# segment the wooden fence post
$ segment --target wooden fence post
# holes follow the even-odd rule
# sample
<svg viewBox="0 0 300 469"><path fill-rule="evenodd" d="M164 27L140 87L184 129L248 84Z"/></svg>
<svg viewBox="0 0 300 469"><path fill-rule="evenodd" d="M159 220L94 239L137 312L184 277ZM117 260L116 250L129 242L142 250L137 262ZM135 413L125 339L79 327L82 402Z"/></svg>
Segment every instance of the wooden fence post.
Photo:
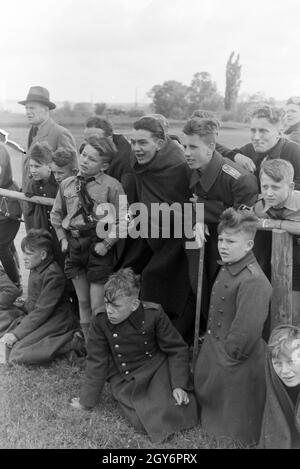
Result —
<svg viewBox="0 0 300 469"><path fill-rule="evenodd" d="M293 320L292 315L292 280L293 250L292 235L287 232L282 230L274 229L272 232L272 255L271 259L272 275L272 279L271 281L273 289L271 304L271 330L279 324L292 324Z"/></svg>

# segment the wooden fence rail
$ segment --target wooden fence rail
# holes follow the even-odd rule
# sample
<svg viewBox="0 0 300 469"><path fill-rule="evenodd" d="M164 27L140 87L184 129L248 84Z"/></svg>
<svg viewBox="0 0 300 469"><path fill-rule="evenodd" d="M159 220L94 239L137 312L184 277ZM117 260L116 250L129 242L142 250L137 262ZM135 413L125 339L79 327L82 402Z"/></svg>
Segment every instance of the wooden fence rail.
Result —
<svg viewBox="0 0 300 469"><path fill-rule="evenodd" d="M271 302L271 330L277 325L283 323L292 324L296 318L293 319L292 308L292 279L293 257L293 236L284 230L272 229L272 244L271 267L271 280L273 291ZM50 206L54 205L54 199L40 196L26 197L23 193L0 188L0 196L2 196L28 202Z"/></svg>

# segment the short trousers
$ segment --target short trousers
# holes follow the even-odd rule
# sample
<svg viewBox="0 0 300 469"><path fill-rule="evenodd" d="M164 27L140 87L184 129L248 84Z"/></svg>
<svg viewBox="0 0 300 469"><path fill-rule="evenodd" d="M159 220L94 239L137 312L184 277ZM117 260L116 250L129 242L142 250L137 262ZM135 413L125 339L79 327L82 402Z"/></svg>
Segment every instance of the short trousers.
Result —
<svg viewBox="0 0 300 469"><path fill-rule="evenodd" d="M94 249L95 244L102 241L95 236L80 238L74 238L69 234L68 239L69 246L65 261L64 271L67 278L72 279L80 275L86 274L88 280L93 283L98 283L105 284L109 276L113 271L114 253L114 248L110 249L104 257L97 254Z"/></svg>

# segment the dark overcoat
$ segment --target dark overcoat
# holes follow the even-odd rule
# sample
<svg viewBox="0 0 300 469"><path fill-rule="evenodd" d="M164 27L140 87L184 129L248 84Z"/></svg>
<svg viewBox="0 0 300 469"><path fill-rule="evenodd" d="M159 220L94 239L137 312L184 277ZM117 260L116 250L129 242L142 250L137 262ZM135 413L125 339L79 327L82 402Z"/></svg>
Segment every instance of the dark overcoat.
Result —
<svg viewBox="0 0 300 469"><path fill-rule="evenodd" d="M189 368L188 347L163 311L160 305L145 302L124 321L117 325L113 325L109 322L105 313L98 314L93 320L87 347L88 354L85 374L82 384L80 396L80 403L88 407L93 407L99 402L102 389L106 380L110 382L112 394L116 398L123 413L138 430L147 432L152 441L157 442L161 441L173 433L196 425L198 420L197 407L192 391L189 374ZM172 396L172 390L178 387L188 391L190 401L187 406L178 406Z"/></svg>
<svg viewBox="0 0 300 469"><path fill-rule="evenodd" d="M259 447L263 449L300 449L300 394L299 392L296 404L290 399L287 389L274 370L271 358L271 354L269 351L266 356L265 370L266 374L266 400L263 417Z"/></svg>
<svg viewBox="0 0 300 469"><path fill-rule="evenodd" d="M267 317L271 291L271 285L260 268L252 252L250 252L241 260L230 265L223 265L218 275L212 290L207 331L206 336L196 363L195 374L195 388L196 396L201 407L201 421L204 430L218 437L225 436L248 443L258 441L265 397L264 359L265 343L261 337L264 323Z"/></svg>
<svg viewBox="0 0 300 469"><path fill-rule="evenodd" d="M20 292L16 285L11 281L4 270L2 266L0 266L0 337L2 337L5 333L9 331L11 327L15 324L17 319L21 317L24 314L23 311L13 304L16 299L17 299L20 294Z"/></svg>
<svg viewBox="0 0 300 469"><path fill-rule="evenodd" d="M36 268L30 271L28 286L28 298L25 306L28 313L21 321L11 332L16 336L18 340L12 348L9 357L9 362L24 364L41 364L49 362L58 355L61 348L71 340L76 327L75 317L72 311L71 305L66 298L65 293L66 279L60 267L49 257Z"/></svg>
<svg viewBox="0 0 300 469"><path fill-rule="evenodd" d="M164 146L148 164L140 165L135 160L133 168L136 175L138 200L147 207L149 216L148 223L149 231L140 244L141 249L136 251L139 257L146 260L142 270L142 277L141 298L146 301L154 301L162 305L165 311L169 314L170 312L177 316L183 316L191 290L191 286L189 278L188 264L185 252L184 239L176 238L172 236L172 228L176 222L176 218L171 228L170 238L161 237L162 225L153 221L150 216L153 203L165 203L170 205L176 202L181 206L188 202L192 194L189 188L190 170L185 161L182 150L172 140L168 138ZM151 234L150 228L155 225L159 228L160 237L155 239ZM138 260L131 259L129 265L134 265Z"/></svg>

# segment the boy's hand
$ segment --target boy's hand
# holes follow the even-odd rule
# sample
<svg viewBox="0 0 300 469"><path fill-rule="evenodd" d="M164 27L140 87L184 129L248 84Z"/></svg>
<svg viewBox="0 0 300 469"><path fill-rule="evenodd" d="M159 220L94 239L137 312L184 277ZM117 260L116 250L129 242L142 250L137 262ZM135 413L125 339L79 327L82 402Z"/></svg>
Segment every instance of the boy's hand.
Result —
<svg viewBox="0 0 300 469"><path fill-rule="evenodd" d="M65 238L64 237L61 241L61 249L62 253L66 253L68 249L68 240Z"/></svg>
<svg viewBox="0 0 300 469"><path fill-rule="evenodd" d="M70 400L70 406L75 409L78 410L91 410L91 409L81 405L80 403L80 399L79 397L75 397Z"/></svg>
<svg viewBox="0 0 300 469"><path fill-rule="evenodd" d="M105 256L107 254L108 250L103 242L100 242L95 244L94 249L96 253L97 254L101 256Z"/></svg>
<svg viewBox="0 0 300 469"><path fill-rule="evenodd" d="M5 344L9 347L11 348L18 340L16 336L12 333L6 333L0 340L1 342Z"/></svg>
<svg viewBox="0 0 300 469"><path fill-rule="evenodd" d="M252 159L240 153L237 153L234 157L234 161L239 164L246 169L251 172L255 172L256 168L256 166Z"/></svg>
<svg viewBox="0 0 300 469"><path fill-rule="evenodd" d="M187 392L180 388L175 388L172 393L177 405L187 405L189 402L189 398Z"/></svg>
<svg viewBox="0 0 300 469"><path fill-rule="evenodd" d="M193 204L197 203L198 199L198 197L194 192L193 195L190 199L189 197L189 201L193 203Z"/></svg>
<svg viewBox="0 0 300 469"><path fill-rule="evenodd" d="M205 235L209 235L209 232L207 226L202 223L199 222L195 224L194 228L193 232L194 231L195 240L199 248L202 248L203 245L206 240L206 239Z"/></svg>

